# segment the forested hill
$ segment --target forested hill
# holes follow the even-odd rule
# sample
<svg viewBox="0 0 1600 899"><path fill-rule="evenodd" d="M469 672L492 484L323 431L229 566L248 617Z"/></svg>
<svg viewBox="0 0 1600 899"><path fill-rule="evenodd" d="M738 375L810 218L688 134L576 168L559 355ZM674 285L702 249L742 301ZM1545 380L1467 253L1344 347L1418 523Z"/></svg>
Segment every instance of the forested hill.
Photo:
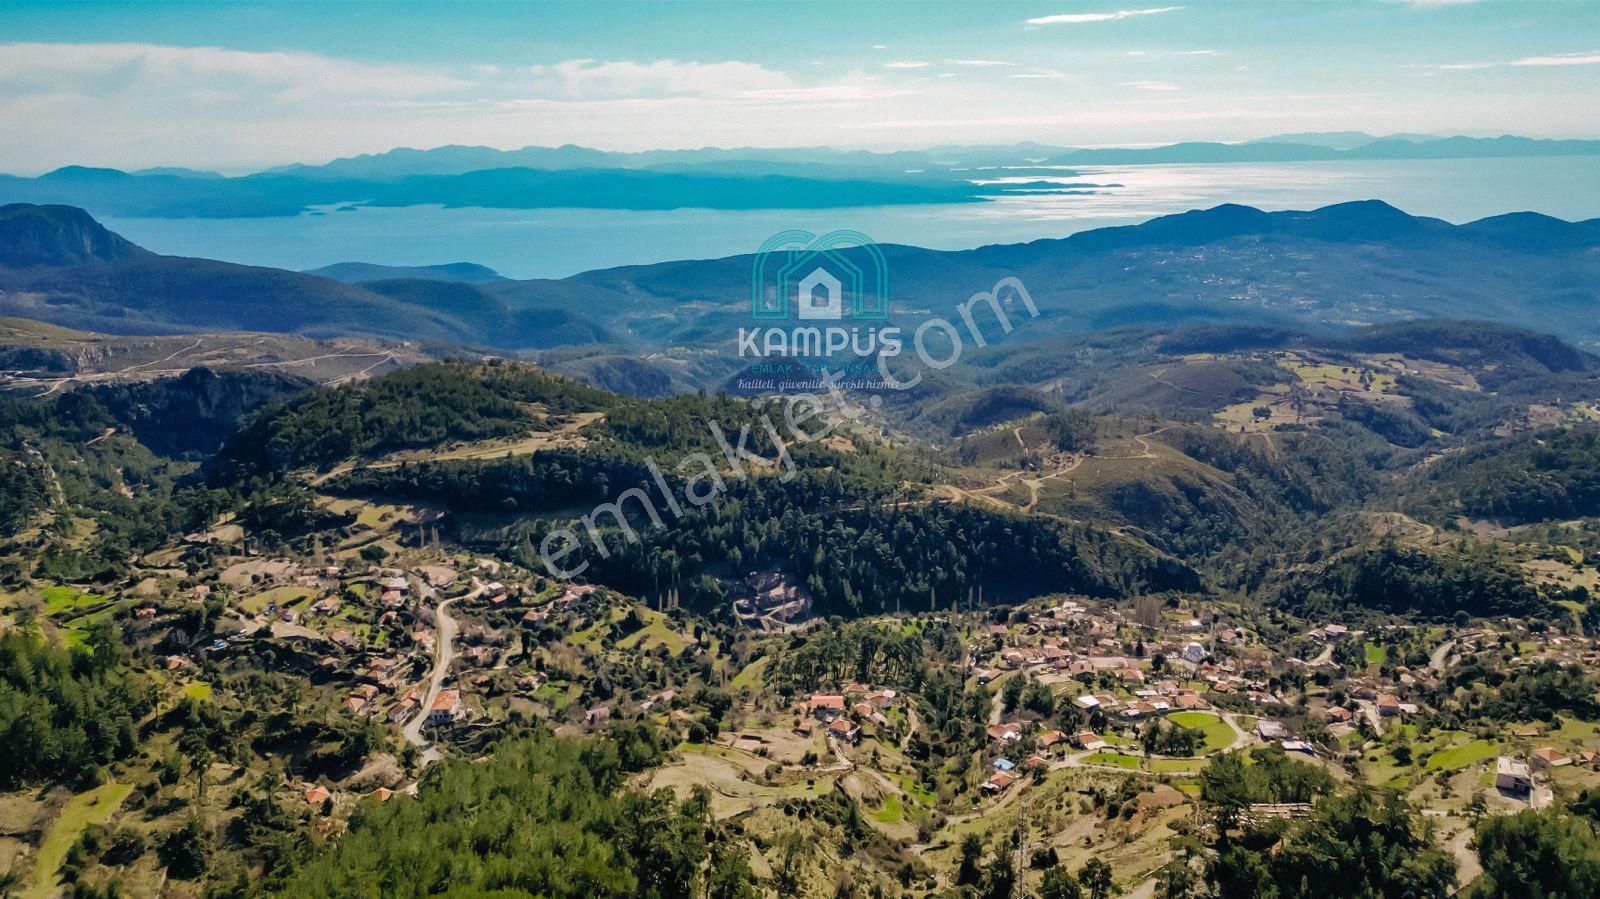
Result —
<svg viewBox="0 0 1600 899"><path fill-rule="evenodd" d="M261 412L226 443L205 469L210 485L238 491L260 483L300 511L277 508L274 529L286 539L298 536L283 525L318 526L309 495L293 492L303 469L321 470L316 490L342 496L399 498L445 508L454 538L492 547L537 570L543 537L582 510L610 503L630 488L644 489L667 525L654 528L643 505L628 504L637 542L627 541L618 521L598 514L606 548L588 544L569 559L589 578L636 594L653 590L665 578L679 583L686 603L715 607L754 569L783 570L814 597L820 610L854 615L967 601L968 587L984 583L991 601L1062 590L1103 595L1198 586L1194 570L1141 541L1093 525L948 504L937 493L938 467L920 453L883 445L854 430L843 444L787 442L792 479L778 465L753 478L736 475L740 463L724 449L741 443L764 460L778 458L767 424L782 411L740 399L688 395L656 400L626 399L521 365L426 364L357 385L311 391ZM698 458L723 472L725 488L712 503L700 505L685 500ZM663 482L683 511L668 517ZM381 465L348 464L387 458Z"/></svg>

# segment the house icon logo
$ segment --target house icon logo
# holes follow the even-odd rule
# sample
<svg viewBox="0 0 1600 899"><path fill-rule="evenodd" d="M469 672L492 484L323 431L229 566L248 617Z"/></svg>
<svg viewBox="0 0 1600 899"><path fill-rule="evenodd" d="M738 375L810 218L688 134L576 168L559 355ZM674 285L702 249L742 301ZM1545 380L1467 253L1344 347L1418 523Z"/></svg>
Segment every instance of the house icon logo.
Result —
<svg viewBox="0 0 1600 899"><path fill-rule="evenodd" d="M833 231L820 236L801 230L788 230L770 237L755 255L752 276L752 316L759 321L778 321L796 318L802 321L840 321L847 318L866 321L882 321L888 318L887 264L879 247L866 235L850 230Z"/></svg>

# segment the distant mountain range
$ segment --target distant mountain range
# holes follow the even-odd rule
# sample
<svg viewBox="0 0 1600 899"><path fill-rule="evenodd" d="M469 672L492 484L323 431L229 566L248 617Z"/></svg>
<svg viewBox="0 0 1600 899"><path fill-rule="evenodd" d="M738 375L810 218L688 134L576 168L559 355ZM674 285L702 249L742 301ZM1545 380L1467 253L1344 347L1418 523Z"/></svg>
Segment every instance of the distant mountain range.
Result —
<svg viewBox="0 0 1600 899"><path fill-rule="evenodd" d="M182 169L149 169L138 172L68 166L37 177L0 176L0 202L76 205L100 215L132 217L253 217L350 210L363 205L388 207L433 204L455 207L632 209L803 209L976 202L1017 192L1079 193L1095 191L1095 184L1062 184L1075 167L1116 165L1600 156L1600 141L1451 137L1404 134L1376 137L1358 131L1284 135L1243 143L1191 142L1144 148L1075 149L1028 143L1005 146L953 146L885 153L817 148L660 150L625 154L574 146L503 149L451 145L422 151L408 148L335 160L319 166L295 165L239 177ZM1010 178L1039 179L993 183L996 170Z"/></svg>
<svg viewBox="0 0 1600 899"><path fill-rule="evenodd" d="M1029 286L1042 314L1014 339L1035 340L1062 333L1127 325L1227 322L1319 329L1421 318L1479 319L1532 328L1593 347L1600 343L1600 220L1570 222L1527 212L1459 225L1410 215L1376 200L1300 212L1270 212L1230 204L1052 240L951 252L892 245L882 247L890 272L891 323L911 327L930 317L953 318L956 304L1010 275ZM545 361L615 389L658 393L721 385L740 365L733 351L737 329L749 325L751 255L590 271L562 280L510 280L468 264L414 269L351 263L303 273L152 254L122 239L77 207L13 205L0 208L0 313L111 333L140 334L229 331L292 333L308 336L359 335L511 352L542 351Z"/></svg>

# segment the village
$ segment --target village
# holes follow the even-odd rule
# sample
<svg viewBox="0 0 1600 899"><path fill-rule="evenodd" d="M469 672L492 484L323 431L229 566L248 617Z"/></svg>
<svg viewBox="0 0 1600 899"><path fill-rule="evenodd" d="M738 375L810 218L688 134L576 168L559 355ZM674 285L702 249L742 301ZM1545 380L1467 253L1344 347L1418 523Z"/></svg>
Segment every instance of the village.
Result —
<svg viewBox="0 0 1600 899"><path fill-rule="evenodd" d="M510 727L548 726L568 735L601 734L623 722L643 722L675 736L675 758L649 775L648 783L681 792L708 784L718 816L771 814L781 803L843 792L869 811L872 826L935 860L954 851L954 835L976 826L1003 831L1035 804L1059 804L1063 795L1132 795L1138 814L1114 820L1099 806L1100 831L1038 832L1069 859L1105 853L1136 878L1162 862L1161 841L1197 820L1205 766L1225 753L1281 752L1335 779L1397 788L1425 809L1461 858L1476 817L1548 805L1554 793L1600 784L1596 722L1561 719L1458 726L1446 713L1464 691L1451 672L1484 664L1502 672L1544 665L1593 665L1600 656L1593 639L1513 621L1465 627L1277 621L1201 600L1173 596L1116 604L1080 597L1046 597L1015 607L924 613L874 626L948 628L959 635L959 654L950 667L963 690L987 696L985 717L959 725L975 734L971 755L929 766L926 698L903 686L844 680L804 694L770 680L790 644L831 625L818 619L789 621L776 633L745 625L737 613L718 623L681 610L672 589L641 602L592 585L556 582L500 560L387 541L385 552L333 552L305 558L227 555L183 581L171 600L129 602L130 636L159 645L168 677L189 697L208 696L210 683L257 664L303 676L318 697L351 721L383 731L397 748L395 764L285 785L285 797L333 828L362 797L414 792L423 769L445 755L473 755L482 738ZM1313 805L1304 801L1253 803L1246 818L1304 817Z"/></svg>

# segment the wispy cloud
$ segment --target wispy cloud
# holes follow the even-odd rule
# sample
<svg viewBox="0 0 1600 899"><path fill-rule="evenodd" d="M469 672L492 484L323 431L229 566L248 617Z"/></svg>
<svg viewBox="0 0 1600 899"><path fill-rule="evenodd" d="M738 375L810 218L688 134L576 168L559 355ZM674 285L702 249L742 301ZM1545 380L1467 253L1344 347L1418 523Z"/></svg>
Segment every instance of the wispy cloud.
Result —
<svg viewBox="0 0 1600 899"><path fill-rule="evenodd" d="M1101 13L1079 13L1059 14L1028 19L1025 23L1031 27L1065 24L1081 24L1120 20L1140 16L1146 16L1181 10L1182 6L1163 7L1121 10Z"/></svg>
<svg viewBox="0 0 1600 899"><path fill-rule="evenodd" d="M882 67L888 69L919 69L929 67L930 63L926 61L916 60L903 60L883 63Z"/></svg>
<svg viewBox="0 0 1600 899"><path fill-rule="evenodd" d="M1600 51L1585 51L1581 52L1530 56L1509 61L1493 62L1471 62L1436 64L1425 64L1415 63L1402 65L1401 68L1437 71L1472 71L1508 67L1562 67L1600 64Z"/></svg>
<svg viewBox="0 0 1600 899"><path fill-rule="evenodd" d="M1009 67L1017 65L1013 62L981 59L947 59L943 61L949 65L973 67Z"/></svg>
<svg viewBox="0 0 1600 899"><path fill-rule="evenodd" d="M1006 76L1011 79L1028 80L1062 80L1074 77L1069 73L1056 69L1044 68L1031 68L1026 71Z"/></svg>
<svg viewBox="0 0 1600 899"><path fill-rule="evenodd" d="M533 77L532 90L539 95L571 100L630 99L729 95L744 91L788 88L792 83L788 76L757 64L738 61L712 62L661 60L646 62L573 59L547 65L534 65L524 71Z"/></svg>
<svg viewBox="0 0 1600 899"><path fill-rule="evenodd" d="M1525 57L1512 62L1513 66L1532 66L1536 67L1553 66L1588 65L1600 64L1600 51L1590 51L1586 52Z"/></svg>
<svg viewBox="0 0 1600 899"><path fill-rule="evenodd" d="M1153 91L1175 91L1180 89L1179 86L1168 81L1154 80L1140 80L1142 81L1123 82L1121 86Z"/></svg>
<svg viewBox="0 0 1600 899"><path fill-rule="evenodd" d="M53 43L13 43L0 46L0 89L8 94L39 93L150 98L168 94L192 95L203 90L216 100L235 96L246 102L293 103L316 99L381 100L444 93L469 87L472 82L448 72L423 68L371 64L301 52L254 52L211 47L179 47L134 43L67 44Z"/></svg>

